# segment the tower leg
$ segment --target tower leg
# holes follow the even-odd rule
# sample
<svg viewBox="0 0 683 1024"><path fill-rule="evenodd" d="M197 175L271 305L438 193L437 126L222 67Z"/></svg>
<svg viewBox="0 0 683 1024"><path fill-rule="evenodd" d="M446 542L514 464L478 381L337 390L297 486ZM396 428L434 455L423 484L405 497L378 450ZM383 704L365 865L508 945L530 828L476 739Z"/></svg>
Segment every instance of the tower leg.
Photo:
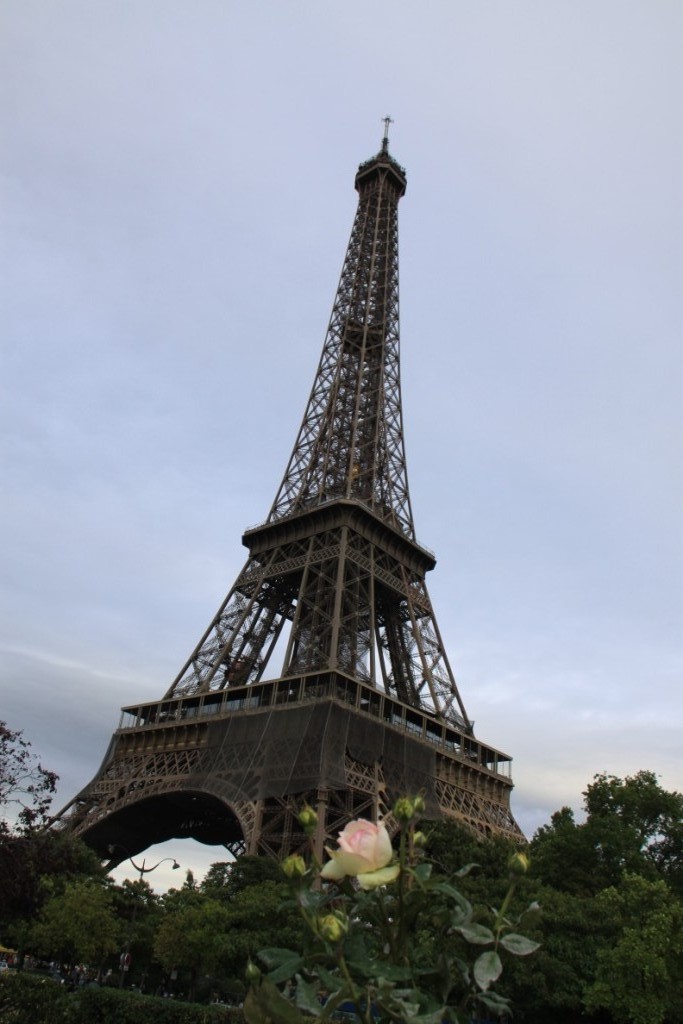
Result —
<svg viewBox="0 0 683 1024"><path fill-rule="evenodd" d="M246 853L249 855L258 855L259 851L259 842L262 828L263 808L263 800L260 799L255 802L254 826L246 846Z"/></svg>

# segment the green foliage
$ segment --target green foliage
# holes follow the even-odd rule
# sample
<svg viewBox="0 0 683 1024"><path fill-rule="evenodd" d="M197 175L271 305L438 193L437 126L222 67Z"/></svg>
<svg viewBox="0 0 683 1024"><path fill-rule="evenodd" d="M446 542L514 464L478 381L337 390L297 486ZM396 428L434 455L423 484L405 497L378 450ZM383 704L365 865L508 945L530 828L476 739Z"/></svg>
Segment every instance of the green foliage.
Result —
<svg viewBox="0 0 683 1024"><path fill-rule="evenodd" d="M261 950L258 957L268 973L263 976L253 963L247 972L251 985L244 1008L248 1024L264 1024L268 1021L302 1024L312 1015L326 1021L335 1010L344 1010L350 1020L372 1022L412 1020L421 1024L468 1022L473 1012L492 1017L508 1010L508 1002L495 988L503 970L503 956L526 956L534 952L538 944L517 932L517 919L509 916L520 872L526 870L526 858L512 857L504 899L497 910L492 910L490 925L477 921L474 909L450 876L434 872L432 863L426 862L416 841L415 824L422 801L414 799L412 815L403 801L396 816L402 823L397 867L393 870L384 858L377 864L376 851L386 847L379 828L374 842L365 824L359 834L354 823L346 827L347 838L321 876L340 879L333 885L319 888L320 866L312 854L311 865L302 876L297 858L282 866L292 879L293 893L306 928L303 944L291 948L281 945ZM347 877L339 878L336 866L342 866Z"/></svg>
<svg viewBox="0 0 683 1024"><path fill-rule="evenodd" d="M683 1020L681 1001L683 974L681 955L683 951L683 907L671 898L671 893L663 881L652 882L639 876L626 875L619 886L604 890L595 900L597 915L609 924L609 941L597 951L597 968L594 982L588 987L585 1000L588 1010L607 1009L618 1024L660 1024Z"/></svg>
<svg viewBox="0 0 683 1024"><path fill-rule="evenodd" d="M212 898L228 902L245 889L267 882L282 882L282 876L278 863L271 858L244 855L232 862L219 862L212 864L200 887L201 892Z"/></svg>
<svg viewBox="0 0 683 1024"><path fill-rule="evenodd" d="M126 948L131 956L131 966L126 975L125 982L126 986L139 985L146 981L152 966L154 940L163 915L161 897L155 893L146 880L137 878L133 881L127 879L120 885L113 888L115 913L121 924L121 946Z"/></svg>
<svg viewBox="0 0 683 1024"><path fill-rule="evenodd" d="M538 888L534 896L544 909L536 934L543 944L528 973L511 972L512 989L521 1021L545 1022L550 1011L555 1021L573 1020L587 1007L592 1013L609 1013L611 1022L675 1022L682 1020L683 984L677 958L680 944L683 796L662 789L654 773L643 771L623 780L610 775L598 775L584 793L586 820L578 824L567 807L552 816L551 824L539 830L530 846Z"/></svg>
<svg viewBox="0 0 683 1024"><path fill-rule="evenodd" d="M168 973L182 968L187 974L190 998L194 997L197 979L199 972L210 974L214 972L220 960L222 942L227 928L227 913L225 907L217 901L198 897L192 902L187 902L177 910L164 916L158 929L154 945L155 958L160 962Z"/></svg>
<svg viewBox="0 0 683 1024"><path fill-rule="evenodd" d="M64 1024L67 1004L66 994L60 985L48 978L37 978L17 973L11 975L6 971L0 979L0 1024Z"/></svg>
<svg viewBox="0 0 683 1024"><path fill-rule="evenodd" d="M582 1012L584 990L594 977L596 953L605 939L593 898L572 895L537 885L530 878L528 887L534 900L541 908L526 919L526 932L540 943L539 952L527 960L509 963L502 988L514 1003L516 1021L546 1024L550 1016L554 1024L569 1021L573 1023Z"/></svg>
<svg viewBox="0 0 683 1024"><path fill-rule="evenodd" d="M198 891L190 895L182 890L169 893L164 901L166 913L159 926L154 947L155 956L167 972L179 970L191 994L195 992L199 977L206 975L219 978L242 977L248 960L262 946L270 944L276 934L281 941L299 941L302 926L297 916L282 909L282 902L289 892L278 867L279 882L265 881L234 892L230 900L212 899ZM210 890L216 891L215 875Z"/></svg>
<svg viewBox="0 0 683 1024"><path fill-rule="evenodd" d="M476 919L489 923L494 919L490 908L500 905L505 896L509 884L508 867L510 860L519 850L519 846L510 840L497 836L482 838L457 822L444 820L429 824L425 849L425 856L441 874L458 878L458 888L475 908ZM517 911L529 905L536 897L532 895L528 877L518 879L515 896ZM437 945L442 940L442 936L434 936Z"/></svg>
<svg viewBox="0 0 683 1024"><path fill-rule="evenodd" d="M480 879L485 879L487 885L495 881L501 891L505 892L507 888L507 866L511 856L519 849L518 844L499 836L494 836L484 839L463 825L448 819L430 823L427 832L426 855L440 873L448 875L457 875L466 864L477 864L477 870L462 875L459 884L465 893L475 893Z"/></svg>
<svg viewBox="0 0 683 1024"><path fill-rule="evenodd" d="M24 920L33 917L50 893L44 886L45 876L60 877L64 880L96 871L100 863L83 844L67 835L46 831L45 827L58 776L41 765L21 731L12 731L5 722L0 721L0 932L5 940L21 945L26 929Z"/></svg>
<svg viewBox="0 0 683 1024"><path fill-rule="evenodd" d="M95 854L78 839L64 832L27 830L22 835L14 835L0 839L0 928L4 941L10 941L17 945L23 945L29 921L34 919L46 901L74 880L96 876L101 873L100 863Z"/></svg>
<svg viewBox="0 0 683 1024"><path fill-rule="evenodd" d="M46 821L58 778L56 774L43 768L31 750L31 744L23 738L23 732L11 730L4 721L0 721L0 808L2 812L0 819L0 838L10 834L16 830L20 832L37 827ZM14 811L14 823L7 816L10 811Z"/></svg>
<svg viewBox="0 0 683 1024"><path fill-rule="evenodd" d="M125 992L117 989L101 989L93 988L80 990L72 996L75 1008L68 1024L166 1024L232 1024L242 1024L243 1018L241 1014L219 1007L202 1006L195 1004Z"/></svg>
<svg viewBox="0 0 683 1024"><path fill-rule="evenodd" d="M682 930L683 864L683 796L663 790L653 773L640 772L629 778L598 775L585 791L585 821L563 808L532 839L530 872L517 880L508 901L508 863L517 848L502 839L481 839L451 822L429 823L423 857L416 846L409 852L401 905L398 882L363 893L348 879L321 892L311 891L311 862L291 860L289 883L273 860L251 857L214 865L200 885L191 878L161 898L139 880L116 886L102 878L100 862L89 849L66 833L27 827L0 832L0 937L7 945L96 965L107 949L118 981L118 954L129 939L133 961L126 985L140 981L141 972L161 972L153 960L154 949L167 972L178 968L175 995L238 992L249 959L265 968L249 999L253 1013L264 1013L266 1004L296 1021L305 1013L321 1016L320 991L340 992L337 953L341 950L355 989L403 1016L427 1021L448 1000L455 1015L459 998L481 996L480 1015L494 1019L507 998L514 1007L517 1024L573 1024L580 1019L609 1024L683 1024ZM13 975L0 979L0 1024L72 1023L67 1013L99 995L101 1011L91 1007L89 1021L126 1021L146 1002L138 995L114 990L78 990L75 1000L49 981L28 993L20 1011L1 1002L26 979ZM394 933L392 953L387 921L396 923L399 904L406 923L404 936ZM169 1022L186 1003L159 1000ZM519 935L542 944L534 956L515 956L526 948ZM406 940L409 963L395 961L395 952ZM297 996L290 1000L283 992L289 979ZM359 930L352 918L357 909L366 927ZM67 1000L52 1017L52 999ZM39 946L28 943L32 931Z"/></svg>
<svg viewBox="0 0 683 1024"><path fill-rule="evenodd" d="M607 887L617 885L625 873L634 873L651 879L664 878L683 896L683 794L663 790L653 772L642 771L623 780L607 774L597 775L584 794L586 821L578 825L571 810L566 807L552 815L551 825L539 829L531 843L536 876L555 889L580 895L593 895Z"/></svg>
<svg viewBox="0 0 683 1024"><path fill-rule="evenodd" d="M87 880L69 883L61 893L55 895L48 900L41 912L38 921L31 930L31 938L34 950L48 958L57 958L66 963L85 962L99 967L107 955L117 950L121 937L121 926L114 912L114 900L112 890L100 881Z"/></svg>
<svg viewBox="0 0 683 1024"><path fill-rule="evenodd" d="M227 908L227 928L221 943L221 963L224 970L232 976L243 976L248 960L256 956L259 949L272 944L274 936L281 945L296 945L302 941L303 924L293 904L286 905L290 894L290 888L282 879L280 868L277 864L279 881L265 881L258 885L252 885L236 893Z"/></svg>
<svg viewBox="0 0 683 1024"><path fill-rule="evenodd" d="M243 1024L244 1018L240 1011L217 1006L205 1006L143 996L113 989L85 988L71 994L56 982L36 976L17 974L0 978L0 1024L113 1024L228 1024Z"/></svg>

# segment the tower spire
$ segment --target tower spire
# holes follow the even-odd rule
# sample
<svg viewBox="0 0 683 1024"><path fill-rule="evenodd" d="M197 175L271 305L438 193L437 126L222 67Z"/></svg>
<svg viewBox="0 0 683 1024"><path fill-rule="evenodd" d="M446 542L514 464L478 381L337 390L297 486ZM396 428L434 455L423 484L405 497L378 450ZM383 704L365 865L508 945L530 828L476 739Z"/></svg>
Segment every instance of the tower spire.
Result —
<svg viewBox="0 0 683 1024"><path fill-rule="evenodd" d="M382 143L381 151L383 155L388 154L389 129L389 125L393 123L393 119L388 115L382 119L384 124L384 133Z"/></svg>
<svg viewBox="0 0 683 1024"><path fill-rule="evenodd" d="M248 555L245 565L187 661L160 700L125 708L99 773L62 813L62 820L104 856L110 846L135 854L172 836L187 836L240 851L281 856L304 845L295 810L305 801L318 810L317 852L352 816L387 816L397 795L423 791L430 817L454 816L476 830L522 838L509 809L510 757L476 740L448 660L426 586L426 574L436 566L434 555L416 541L407 480L399 373L398 204L406 189L406 171L388 154L388 116L381 151L357 169L358 205L314 382L289 462L266 521L242 535Z"/></svg>

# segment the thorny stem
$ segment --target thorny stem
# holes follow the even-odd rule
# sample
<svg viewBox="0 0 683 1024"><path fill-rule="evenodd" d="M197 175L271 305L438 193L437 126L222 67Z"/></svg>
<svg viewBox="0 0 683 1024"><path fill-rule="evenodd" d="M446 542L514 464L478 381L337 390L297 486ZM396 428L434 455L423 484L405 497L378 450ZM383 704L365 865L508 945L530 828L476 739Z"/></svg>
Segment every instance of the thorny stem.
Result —
<svg viewBox="0 0 683 1024"><path fill-rule="evenodd" d="M340 953L339 960L339 966L349 989L350 994L359 1016L361 1015L360 1002L361 991L354 982L351 976L343 953ZM366 1024L371 1024L372 1020L371 1013L371 1002L369 996L366 995L366 1005L364 1014L363 1014Z"/></svg>
<svg viewBox="0 0 683 1024"><path fill-rule="evenodd" d="M415 838L415 825L411 822L408 832L408 863L412 869L415 865L416 862L414 836ZM413 875L411 874L408 879L408 888L412 888L413 879Z"/></svg>
<svg viewBox="0 0 683 1024"><path fill-rule="evenodd" d="M319 875L322 865L318 857L315 846L314 837L315 836L309 835L308 839L308 843L310 850L312 867L313 866L315 870Z"/></svg>
<svg viewBox="0 0 683 1024"><path fill-rule="evenodd" d="M496 916L494 924L494 929L496 936L496 949L499 942L500 934L504 926L504 918L517 886L517 882L513 879L510 883L506 896Z"/></svg>
<svg viewBox="0 0 683 1024"><path fill-rule="evenodd" d="M395 960L397 955L395 930L389 917L386 906L381 886L377 893L377 900L382 914L385 932L390 949L392 959Z"/></svg>
<svg viewBox="0 0 683 1024"><path fill-rule="evenodd" d="M407 962L407 958L405 954L405 939L404 905L406 874L406 832L403 828L400 833L399 862L400 870L398 880L398 948L396 951L397 960L403 963Z"/></svg>

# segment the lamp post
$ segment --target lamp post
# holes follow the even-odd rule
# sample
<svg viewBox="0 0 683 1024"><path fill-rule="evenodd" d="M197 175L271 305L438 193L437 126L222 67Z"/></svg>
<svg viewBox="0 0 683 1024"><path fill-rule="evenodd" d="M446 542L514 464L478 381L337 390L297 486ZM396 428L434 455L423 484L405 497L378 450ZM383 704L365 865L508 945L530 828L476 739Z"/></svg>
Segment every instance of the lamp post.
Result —
<svg viewBox="0 0 683 1024"><path fill-rule="evenodd" d="M119 989L124 987L125 976L131 966L131 958L130 949L133 931L137 915L138 904L137 899L134 904L128 931L128 936L125 948L121 955L120 962ZM152 866L146 866L146 859L142 860L142 865L138 865L123 846L109 846L109 853L113 854L116 848L123 850L127 854L127 858L139 874L139 882L143 881L145 875L154 871L162 864L166 862L172 862L172 870L178 870L181 865L172 857L164 857Z"/></svg>

